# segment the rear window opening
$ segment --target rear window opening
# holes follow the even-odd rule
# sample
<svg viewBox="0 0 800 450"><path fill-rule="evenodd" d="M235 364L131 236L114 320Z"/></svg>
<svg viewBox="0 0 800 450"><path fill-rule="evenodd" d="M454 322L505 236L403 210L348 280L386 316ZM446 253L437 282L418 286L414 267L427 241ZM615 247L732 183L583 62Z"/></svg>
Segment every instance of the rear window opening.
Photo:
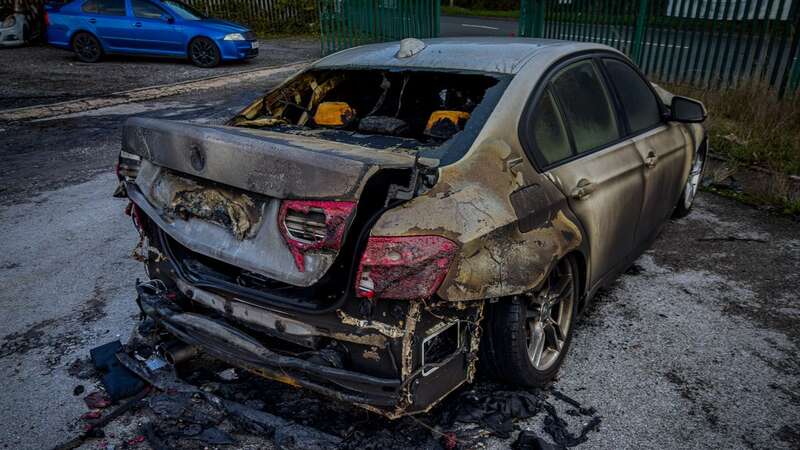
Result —
<svg viewBox="0 0 800 450"><path fill-rule="evenodd" d="M456 160L466 151L499 99L510 77L495 74L408 70L353 69L349 70L317 70L307 72L272 91L252 104L231 120L228 125L316 136L323 139L359 145L369 148L419 150L422 156L440 159L444 163Z"/></svg>

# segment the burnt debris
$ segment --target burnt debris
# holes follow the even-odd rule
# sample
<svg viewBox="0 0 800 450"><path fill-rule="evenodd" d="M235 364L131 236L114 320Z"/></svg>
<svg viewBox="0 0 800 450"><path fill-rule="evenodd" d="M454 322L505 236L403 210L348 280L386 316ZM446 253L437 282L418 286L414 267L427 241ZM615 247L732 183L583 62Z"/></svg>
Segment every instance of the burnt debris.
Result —
<svg viewBox="0 0 800 450"><path fill-rule="evenodd" d="M297 78L291 83L267 94L230 121L229 125L254 128L269 128L280 126L297 130L334 129L342 131L410 138L414 140L418 148L438 146L465 129L471 114L484 99L488 90L498 83L498 79L487 75L425 71L404 71L373 70L312 70Z"/></svg>
<svg viewBox="0 0 800 450"><path fill-rule="evenodd" d="M587 441L591 431L596 431L601 420L594 408L588 407L557 390L515 389L481 380L447 398L429 413L389 420L369 412L304 391L297 390L203 356L196 357L176 367L161 359L159 347L136 341L116 353L117 364L149 386L115 409L103 410L112 404L110 399L82 418L88 424L83 434L59 448L68 448L89 438L103 436L102 427L129 410L141 409L147 419L134 437L123 437L127 440L144 439L154 449L195 449L198 445L218 447L267 438L280 448L313 449L334 448L347 449L424 448L436 449L473 448L500 438L520 449L555 449L571 447ZM554 401L566 406L568 415L580 415L587 424L575 432L557 412ZM545 435L518 427L521 421L530 422L539 416ZM95 396L102 399L106 394L100 391ZM105 348L117 348L113 342Z"/></svg>

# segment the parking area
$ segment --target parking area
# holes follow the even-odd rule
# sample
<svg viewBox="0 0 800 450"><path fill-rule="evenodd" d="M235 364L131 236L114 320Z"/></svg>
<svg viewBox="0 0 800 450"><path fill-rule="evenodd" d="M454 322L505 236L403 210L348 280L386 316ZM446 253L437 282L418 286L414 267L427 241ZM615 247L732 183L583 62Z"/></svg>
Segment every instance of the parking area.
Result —
<svg viewBox="0 0 800 450"><path fill-rule="evenodd" d="M196 367L183 374L188 384L285 420L294 427L290 439L275 430L256 429L222 416L195 426L223 430L235 442L223 444L187 439L202 432L162 413L152 400L110 424L103 436L90 439L80 448L159 448L147 433L155 428L164 436L183 436L183 448L311 448L321 432L339 448L508 448L525 429L549 443L587 448L797 448L800 444L800 228L796 221L702 192L691 216L669 223L656 243L611 288L603 292L578 323L572 347L558 380L548 390L516 391L481 380L456 392L430 414L394 421L287 386L238 373L234 378L220 366ZM124 212L125 202L111 197L116 183L112 167L119 147L121 123L136 115L218 124L287 75L245 78L232 74L223 87L17 123L0 123L0 273L0 305L5 317L0 323L0 374L6 382L0 400L0 447L24 449L48 448L77 436L85 424L85 395L100 388L98 376L88 368L88 350L106 342L127 338L137 317L134 284L145 273L131 255L138 236ZM2 67L11 67L12 84L0 83L1 109L96 95L307 59L318 55L317 41L262 43L261 57L249 63L199 70L184 62L153 60L113 60L89 66L75 62L68 53L41 47L0 52Z"/></svg>
<svg viewBox="0 0 800 450"><path fill-rule="evenodd" d="M97 63L89 64L78 61L72 52L44 45L28 47L0 49L0 80L0 110L52 103L89 97L103 96L122 91L150 86L181 82L288 63L293 61L314 59L320 56L320 45L318 39L293 37L260 41L259 55L251 60L223 64L219 67L208 69L196 67L186 60L165 58L120 56L111 55Z"/></svg>

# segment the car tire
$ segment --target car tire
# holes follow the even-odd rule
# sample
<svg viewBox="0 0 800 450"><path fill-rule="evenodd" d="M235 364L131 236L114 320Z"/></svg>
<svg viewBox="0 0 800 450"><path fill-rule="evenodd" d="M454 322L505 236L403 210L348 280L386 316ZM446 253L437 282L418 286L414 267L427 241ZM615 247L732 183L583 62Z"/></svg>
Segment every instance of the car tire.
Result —
<svg viewBox="0 0 800 450"><path fill-rule="evenodd" d="M503 382L524 387L541 387L554 379L570 346L579 297L578 266L574 258L569 256L557 263L545 281L542 289L533 296L516 296L487 305L484 337L481 344L481 367L484 374Z"/></svg>
<svg viewBox="0 0 800 450"><path fill-rule="evenodd" d="M211 39L204 37L199 37L192 40L189 45L189 51L188 49L189 58L194 65L204 68L211 68L219 65L221 58L219 49Z"/></svg>
<svg viewBox="0 0 800 450"><path fill-rule="evenodd" d="M694 155L691 168L688 177L672 215L673 218L682 218L688 216L691 210L703 176L707 155L707 141L704 141L698 148Z"/></svg>
<svg viewBox="0 0 800 450"><path fill-rule="evenodd" d="M94 63L100 60L103 54L102 46L97 38L92 34L85 32L79 32L72 38L72 48L79 60L88 63Z"/></svg>

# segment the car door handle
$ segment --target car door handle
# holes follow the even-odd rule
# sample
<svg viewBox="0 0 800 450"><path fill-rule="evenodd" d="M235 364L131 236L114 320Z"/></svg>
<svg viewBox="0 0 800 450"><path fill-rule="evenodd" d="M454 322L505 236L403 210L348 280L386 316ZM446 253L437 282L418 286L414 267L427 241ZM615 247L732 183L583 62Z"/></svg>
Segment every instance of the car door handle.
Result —
<svg viewBox="0 0 800 450"><path fill-rule="evenodd" d="M142 26L141 22L136 22L132 25L135 27L140 28Z"/></svg>
<svg viewBox="0 0 800 450"><path fill-rule="evenodd" d="M650 151L645 159L645 166L648 168L652 168L656 166L658 160L658 156L652 151Z"/></svg>
<svg viewBox="0 0 800 450"><path fill-rule="evenodd" d="M579 180L577 186L572 190L570 194L573 199L580 200L584 199L589 197L592 192L594 192L594 184L588 180L584 178L584 179Z"/></svg>
<svg viewBox="0 0 800 450"><path fill-rule="evenodd" d="M93 24L96 23L96 19L95 18L91 18L87 20L89 21L88 22Z"/></svg>

